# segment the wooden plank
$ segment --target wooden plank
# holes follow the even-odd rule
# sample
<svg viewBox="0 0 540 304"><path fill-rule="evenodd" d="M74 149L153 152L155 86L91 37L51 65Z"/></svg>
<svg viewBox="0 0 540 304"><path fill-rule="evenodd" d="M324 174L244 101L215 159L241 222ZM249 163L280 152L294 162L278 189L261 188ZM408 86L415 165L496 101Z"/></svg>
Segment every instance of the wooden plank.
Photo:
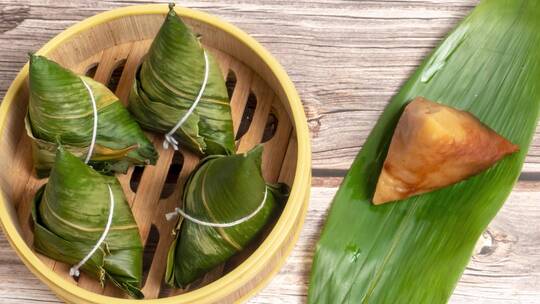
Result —
<svg viewBox="0 0 540 304"><path fill-rule="evenodd" d="M286 111L280 101L276 97L272 104L272 109L271 111L275 116L277 120L277 126L273 137L268 141L264 143L264 150L262 160L263 176L267 182L274 183L278 180L282 167L283 160L285 160L285 156L287 151L291 134L293 128L291 123L287 116ZM295 161L297 157L290 157ZM294 171L295 167L290 170Z"/></svg>
<svg viewBox="0 0 540 304"><path fill-rule="evenodd" d="M261 142L266 123L271 109L272 102L274 98L274 94L268 86L264 83L260 77L254 75L252 79L251 89L254 93L257 99L257 103L253 117L249 128L239 141L237 149L237 153L245 153Z"/></svg>
<svg viewBox="0 0 540 304"><path fill-rule="evenodd" d="M138 225L140 234L144 244L145 243L151 228L152 219L154 218L156 209L165 180L169 166L175 150L170 149L164 149L162 145L162 138L156 136L153 142L154 145L159 154L159 158L155 166L147 166L144 171L142 176L141 181L133 202L132 209L133 214Z"/></svg>
<svg viewBox="0 0 540 304"><path fill-rule="evenodd" d="M146 282L142 290L146 297L151 299L159 297L161 285L165 272L167 260L167 255L170 245L174 238L173 233L176 223L175 221L167 221L163 218L166 213L174 211L174 207L178 207L182 194L182 186L189 176L190 172L194 169L200 158L189 152L183 152L184 158L181 172L177 181L177 185L174 192L168 198L160 200L157 206L158 210L153 221L159 231L160 237L148 275Z"/></svg>
<svg viewBox="0 0 540 304"><path fill-rule="evenodd" d="M288 145L286 153L284 162L278 178L278 182L284 183L291 186L294 180L294 175L296 171L296 163L295 159L297 158L297 153L298 145L296 137L292 135Z"/></svg>
<svg viewBox="0 0 540 304"><path fill-rule="evenodd" d="M238 0L228 0L220 3L188 0L180 4L201 9L233 23L254 36L281 62L293 80L310 114L309 119L313 137L313 164L315 168L335 169L344 170L348 168L378 116L389 99L420 62L456 23L476 4L479 0L445 0L415 1L411 0L359 1L332 0L328 1L256 1L248 3ZM78 20L109 8L139 3L143 1L110 1L94 5L84 4L78 0L71 1L61 0L53 4L36 1L26 8L23 21L9 31L0 34L0 42L6 46L2 51L3 59L0 63L0 93L5 90L17 71L27 59L25 54L32 47L36 48L68 25ZM540 133L537 132L525 168L528 172L540 172L540 167L528 165L540 163ZM7 5L15 1L1 0Z"/></svg>
<svg viewBox="0 0 540 304"><path fill-rule="evenodd" d="M348 1L343 0L289 1L260 0L248 2L241 0L227 0L219 2L186 0L180 4L214 14L238 26L258 39L284 66L299 91L307 113L312 139L314 173L320 177L313 181L319 186L336 187L389 99L420 62L453 26L476 4L479 0L441 0L419 1L412 0ZM488 255L477 256L466 271L452 299L451 303L537 303L539 298L540 283L537 233L540 213L536 204L538 183L522 180L506 205L488 230L493 240L484 252L493 252ZM141 0L117 0L91 3L80 0L36 1L0 0L0 43L4 46L0 51L0 95L4 94L15 75L27 60L26 52L37 49L52 37L77 21L108 9L125 5L146 3ZM335 189L315 188L304 230L299 243L283 270L259 296L252 299L250 303L304 303L309 265L314 243ZM20 262L2 235L0 239L0 303L60 302ZM537 180L540 176L540 135L538 130L525 165L525 180ZM127 87L119 93L124 101L129 91ZM293 177L282 173L279 180L287 180ZM129 187L129 179L121 184Z"/></svg>
<svg viewBox="0 0 540 304"><path fill-rule="evenodd" d="M293 78L306 104L317 108L316 116L310 118L314 133L319 133L314 138L314 165L318 167L344 169L348 167L370 128L365 126L370 121L355 117L366 112L380 111L389 98L419 62L439 40L477 1L439 1L426 2L406 1L363 1L358 3L342 1L317 2L307 8L304 1L277 5L265 1L247 6L236 1L220 4L210 4L200 1L187 1L184 5L201 8L237 22L240 26L256 36L265 38L263 42L285 66ZM51 14L60 19L66 17L65 10L74 18L88 16L99 9L94 7L84 11L76 10L77 4L59 2L58 7L53 7ZM346 118L352 124L345 129L339 142L324 142L326 137L334 137L332 121L342 122ZM540 158L540 136L537 135L528 162L538 163ZM60 31L59 26L46 19L45 26L41 31L48 33ZM310 44L312 40L320 42L309 49L317 55L306 54L300 46ZM106 3L101 9L138 2L136 1ZM239 18L233 8L249 9L250 13ZM30 26L20 25L17 30L35 30ZM38 18L30 11L26 20L31 21ZM39 39L33 32L27 40ZM312 21L314 14L318 14L322 17ZM24 57L25 50L19 51L19 56ZM287 7L298 8L295 12ZM357 31L358 27L366 30ZM288 32L294 33L293 38ZM333 74L327 75L328 70Z"/></svg>
<svg viewBox="0 0 540 304"><path fill-rule="evenodd" d="M106 85L108 83L113 72L118 66L121 61L125 60L130 53L133 45L133 43L126 43L113 48L110 48L104 51L103 51L94 79Z"/></svg>
<svg viewBox="0 0 540 304"><path fill-rule="evenodd" d="M518 303L536 303L540 296L540 291L537 287L540 280L540 257L537 253L540 249L539 233L540 229L540 207L537 203L540 199L540 182L520 182L501 211L492 223L478 244L475 254L464 274L450 302L454 304L487 303L497 304ZM285 265L265 289L247 303L253 304L274 303L305 303L309 272L315 244L329 207L337 188L313 188L306 222L298 243ZM40 300L50 303L59 303L46 286L34 277L19 260L6 241L5 237L0 235L0 303L29 303Z"/></svg>
<svg viewBox="0 0 540 304"><path fill-rule="evenodd" d="M101 51L79 63L76 67L72 68L72 71L76 73L81 75L85 75L88 71L94 67L98 68L97 67L98 64L103 55L103 51Z"/></svg>
<svg viewBox="0 0 540 304"><path fill-rule="evenodd" d="M139 66L151 43L151 41L149 40L134 43L128 56L126 62L122 75L120 79L118 87L115 93L124 104L127 105L130 91L132 87L132 84Z"/></svg>
<svg viewBox="0 0 540 304"><path fill-rule="evenodd" d="M252 76L253 72L248 68L244 65L238 61L233 61L230 67L235 74L237 80L233 94L231 98L231 111L233 122L234 133L236 136L245 109L250 92L250 87L252 80Z"/></svg>

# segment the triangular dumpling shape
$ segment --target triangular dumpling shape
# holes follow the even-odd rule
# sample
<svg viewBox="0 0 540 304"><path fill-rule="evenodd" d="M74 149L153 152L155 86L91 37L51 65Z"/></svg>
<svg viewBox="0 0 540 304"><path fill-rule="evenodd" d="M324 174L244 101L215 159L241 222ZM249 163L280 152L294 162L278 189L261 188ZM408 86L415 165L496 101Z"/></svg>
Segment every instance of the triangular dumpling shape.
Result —
<svg viewBox="0 0 540 304"><path fill-rule="evenodd" d="M230 103L226 85L218 61L209 52L204 49L197 36L182 20L174 9L174 4L170 4L169 12L165 19L137 73L129 99L129 110L143 128L160 133L169 133L188 112L201 92L200 100L181 126L174 131L174 136L179 142L179 146L189 149L201 155L232 155L235 151L235 142ZM208 78L205 86L203 87L206 71L206 55L208 60Z"/></svg>
<svg viewBox="0 0 540 304"><path fill-rule="evenodd" d="M204 158L189 177L184 186L182 203L185 212L207 221L215 223L227 223L243 218L260 208L249 220L229 227L209 227L185 218L178 218L176 237L169 250L165 280L169 285L177 287L185 287L212 269L221 264L246 247L264 228L287 199L289 188L283 184L267 184L263 177L261 169L263 146L259 145L247 153L228 156L215 155Z"/></svg>
<svg viewBox="0 0 540 304"><path fill-rule="evenodd" d="M110 227L103 241L89 259L80 265L80 269L88 275L99 280L102 285L106 282L111 282L134 298L143 298L141 287L143 267L143 246L137 224L118 180L113 176L102 175L71 153L60 146L55 157L55 163L47 184L38 190L33 201L32 216L34 231L33 245L36 251L55 260L66 263L72 266L77 265L90 253L103 234L111 213L111 204L113 208ZM110 202L113 196L114 203Z"/></svg>
<svg viewBox="0 0 540 304"><path fill-rule="evenodd" d="M416 97L410 104L406 106L394 132L386 159L378 181L373 199L373 203L377 205L432 191L456 183L487 169L505 156L518 151L519 147L513 144L486 126L470 113L439 104L421 97Z"/></svg>
<svg viewBox="0 0 540 304"><path fill-rule="evenodd" d="M122 104L116 95L104 85L86 76L78 75L55 62L40 55L31 55L29 69L29 103L26 121L27 134L31 139L33 154L34 166L39 177L46 177L54 164L56 152L60 143L65 150L83 159L91 152L89 163L94 169L102 173L125 173L130 165L136 165L141 166L156 163L158 155L153 145L136 122ZM93 150L89 152L94 130L94 113L92 103L92 94L95 99L97 118L95 144Z"/></svg>

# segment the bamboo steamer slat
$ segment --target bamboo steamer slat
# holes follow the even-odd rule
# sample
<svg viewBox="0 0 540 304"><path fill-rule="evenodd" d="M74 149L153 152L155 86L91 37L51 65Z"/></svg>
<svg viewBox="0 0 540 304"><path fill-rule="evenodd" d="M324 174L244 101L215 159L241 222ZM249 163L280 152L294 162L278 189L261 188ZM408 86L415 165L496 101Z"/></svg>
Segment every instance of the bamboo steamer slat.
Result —
<svg viewBox="0 0 540 304"><path fill-rule="evenodd" d="M284 182L291 186L291 194L280 216L247 248L184 290L168 288L163 282L167 251L173 239L174 223L165 221L164 214L174 209L180 201L182 185L199 160L194 154L185 151L177 152L161 148L162 136L148 133L160 155L157 165L141 169L130 168L127 174L118 176L139 227L146 254L152 258L145 258L143 291L148 303L228 303L245 300L265 285L282 264L296 241L307 210L310 182L310 150L307 123L299 97L285 72L272 56L252 38L233 26L203 13L179 7L176 12L197 32L202 35L202 42L218 61L230 89L234 129L237 135L237 152L245 152L260 142L264 142L263 175L268 182ZM26 113L28 100L27 74L29 69L26 65L9 88L0 109L0 220L6 236L24 263L64 301L76 303L133 303L123 292L109 284L103 287L93 279L83 275L76 281L68 275L69 266L32 252L33 235L30 218L30 202L36 191L47 180L38 180L33 172L29 137L25 135L23 119ZM38 52L81 74L93 74L94 79L111 86L125 105L135 73L159 28L168 9L165 5L147 5L123 8L100 14L73 26L50 41Z"/></svg>

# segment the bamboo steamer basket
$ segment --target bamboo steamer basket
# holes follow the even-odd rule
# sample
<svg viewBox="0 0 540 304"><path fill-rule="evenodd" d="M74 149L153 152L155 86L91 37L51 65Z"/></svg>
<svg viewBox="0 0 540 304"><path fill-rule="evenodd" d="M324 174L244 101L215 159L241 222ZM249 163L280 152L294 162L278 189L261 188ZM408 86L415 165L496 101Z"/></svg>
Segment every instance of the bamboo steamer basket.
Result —
<svg viewBox="0 0 540 304"><path fill-rule="evenodd" d="M210 15L184 8L176 8L177 12L194 31L202 35L202 42L219 62L231 96L231 105L238 152L245 152L258 143L264 142L263 173L268 182L284 182L291 186L290 196L280 215L253 244L185 289L170 289L163 282L167 251L172 240L173 223L164 220L164 214L174 209L181 197L181 185L200 159L188 152L176 152L161 148L162 135L149 134L160 155L157 165L139 169L131 168L126 175L118 176L140 229L145 248L143 292L147 303L227 303L244 301L261 289L280 268L297 239L306 214L310 184L310 149L307 122L298 94L283 68L260 44L239 29ZM27 64L14 80L4 98L0 110L0 219L5 235L26 266L62 299L70 303L101 303L113 304L142 302L128 298L111 284L101 287L97 281L83 275L76 281L68 275L69 265L57 262L34 252L32 248L32 227L30 219L30 202L36 191L47 180L38 180L33 172L29 139L23 129L28 100ZM122 8L100 14L74 25L51 40L38 52L81 74L86 74L107 85L126 103L136 70L163 21L168 9L166 5L145 5Z"/></svg>

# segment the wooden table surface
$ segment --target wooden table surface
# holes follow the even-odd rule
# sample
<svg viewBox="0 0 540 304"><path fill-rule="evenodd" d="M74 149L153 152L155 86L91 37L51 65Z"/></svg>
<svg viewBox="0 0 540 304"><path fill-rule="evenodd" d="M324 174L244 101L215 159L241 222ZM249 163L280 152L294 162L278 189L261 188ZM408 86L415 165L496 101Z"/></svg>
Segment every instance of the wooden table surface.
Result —
<svg viewBox="0 0 540 304"><path fill-rule="evenodd" d="M283 65L296 85L304 104L312 136L313 158L313 182L312 197L304 229L296 248L279 274L250 303L305 303L308 279L314 247L336 188L388 100L398 90L400 85L450 29L476 5L477 0L414 0L358 1L332 0L257 0L189 1L185 0L178 3L214 14L242 28L268 48ZM520 180L506 204L485 233L450 302L457 303L540 303L540 134L537 132ZM0 0L0 95L3 96L10 83L27 59L27 52L37 50L49 39L77 21L112 8L147 2L122 0L96 1L70 0ZM0 303L59 303L53 294L23 266L2 234L0 240Z"/></svg>

